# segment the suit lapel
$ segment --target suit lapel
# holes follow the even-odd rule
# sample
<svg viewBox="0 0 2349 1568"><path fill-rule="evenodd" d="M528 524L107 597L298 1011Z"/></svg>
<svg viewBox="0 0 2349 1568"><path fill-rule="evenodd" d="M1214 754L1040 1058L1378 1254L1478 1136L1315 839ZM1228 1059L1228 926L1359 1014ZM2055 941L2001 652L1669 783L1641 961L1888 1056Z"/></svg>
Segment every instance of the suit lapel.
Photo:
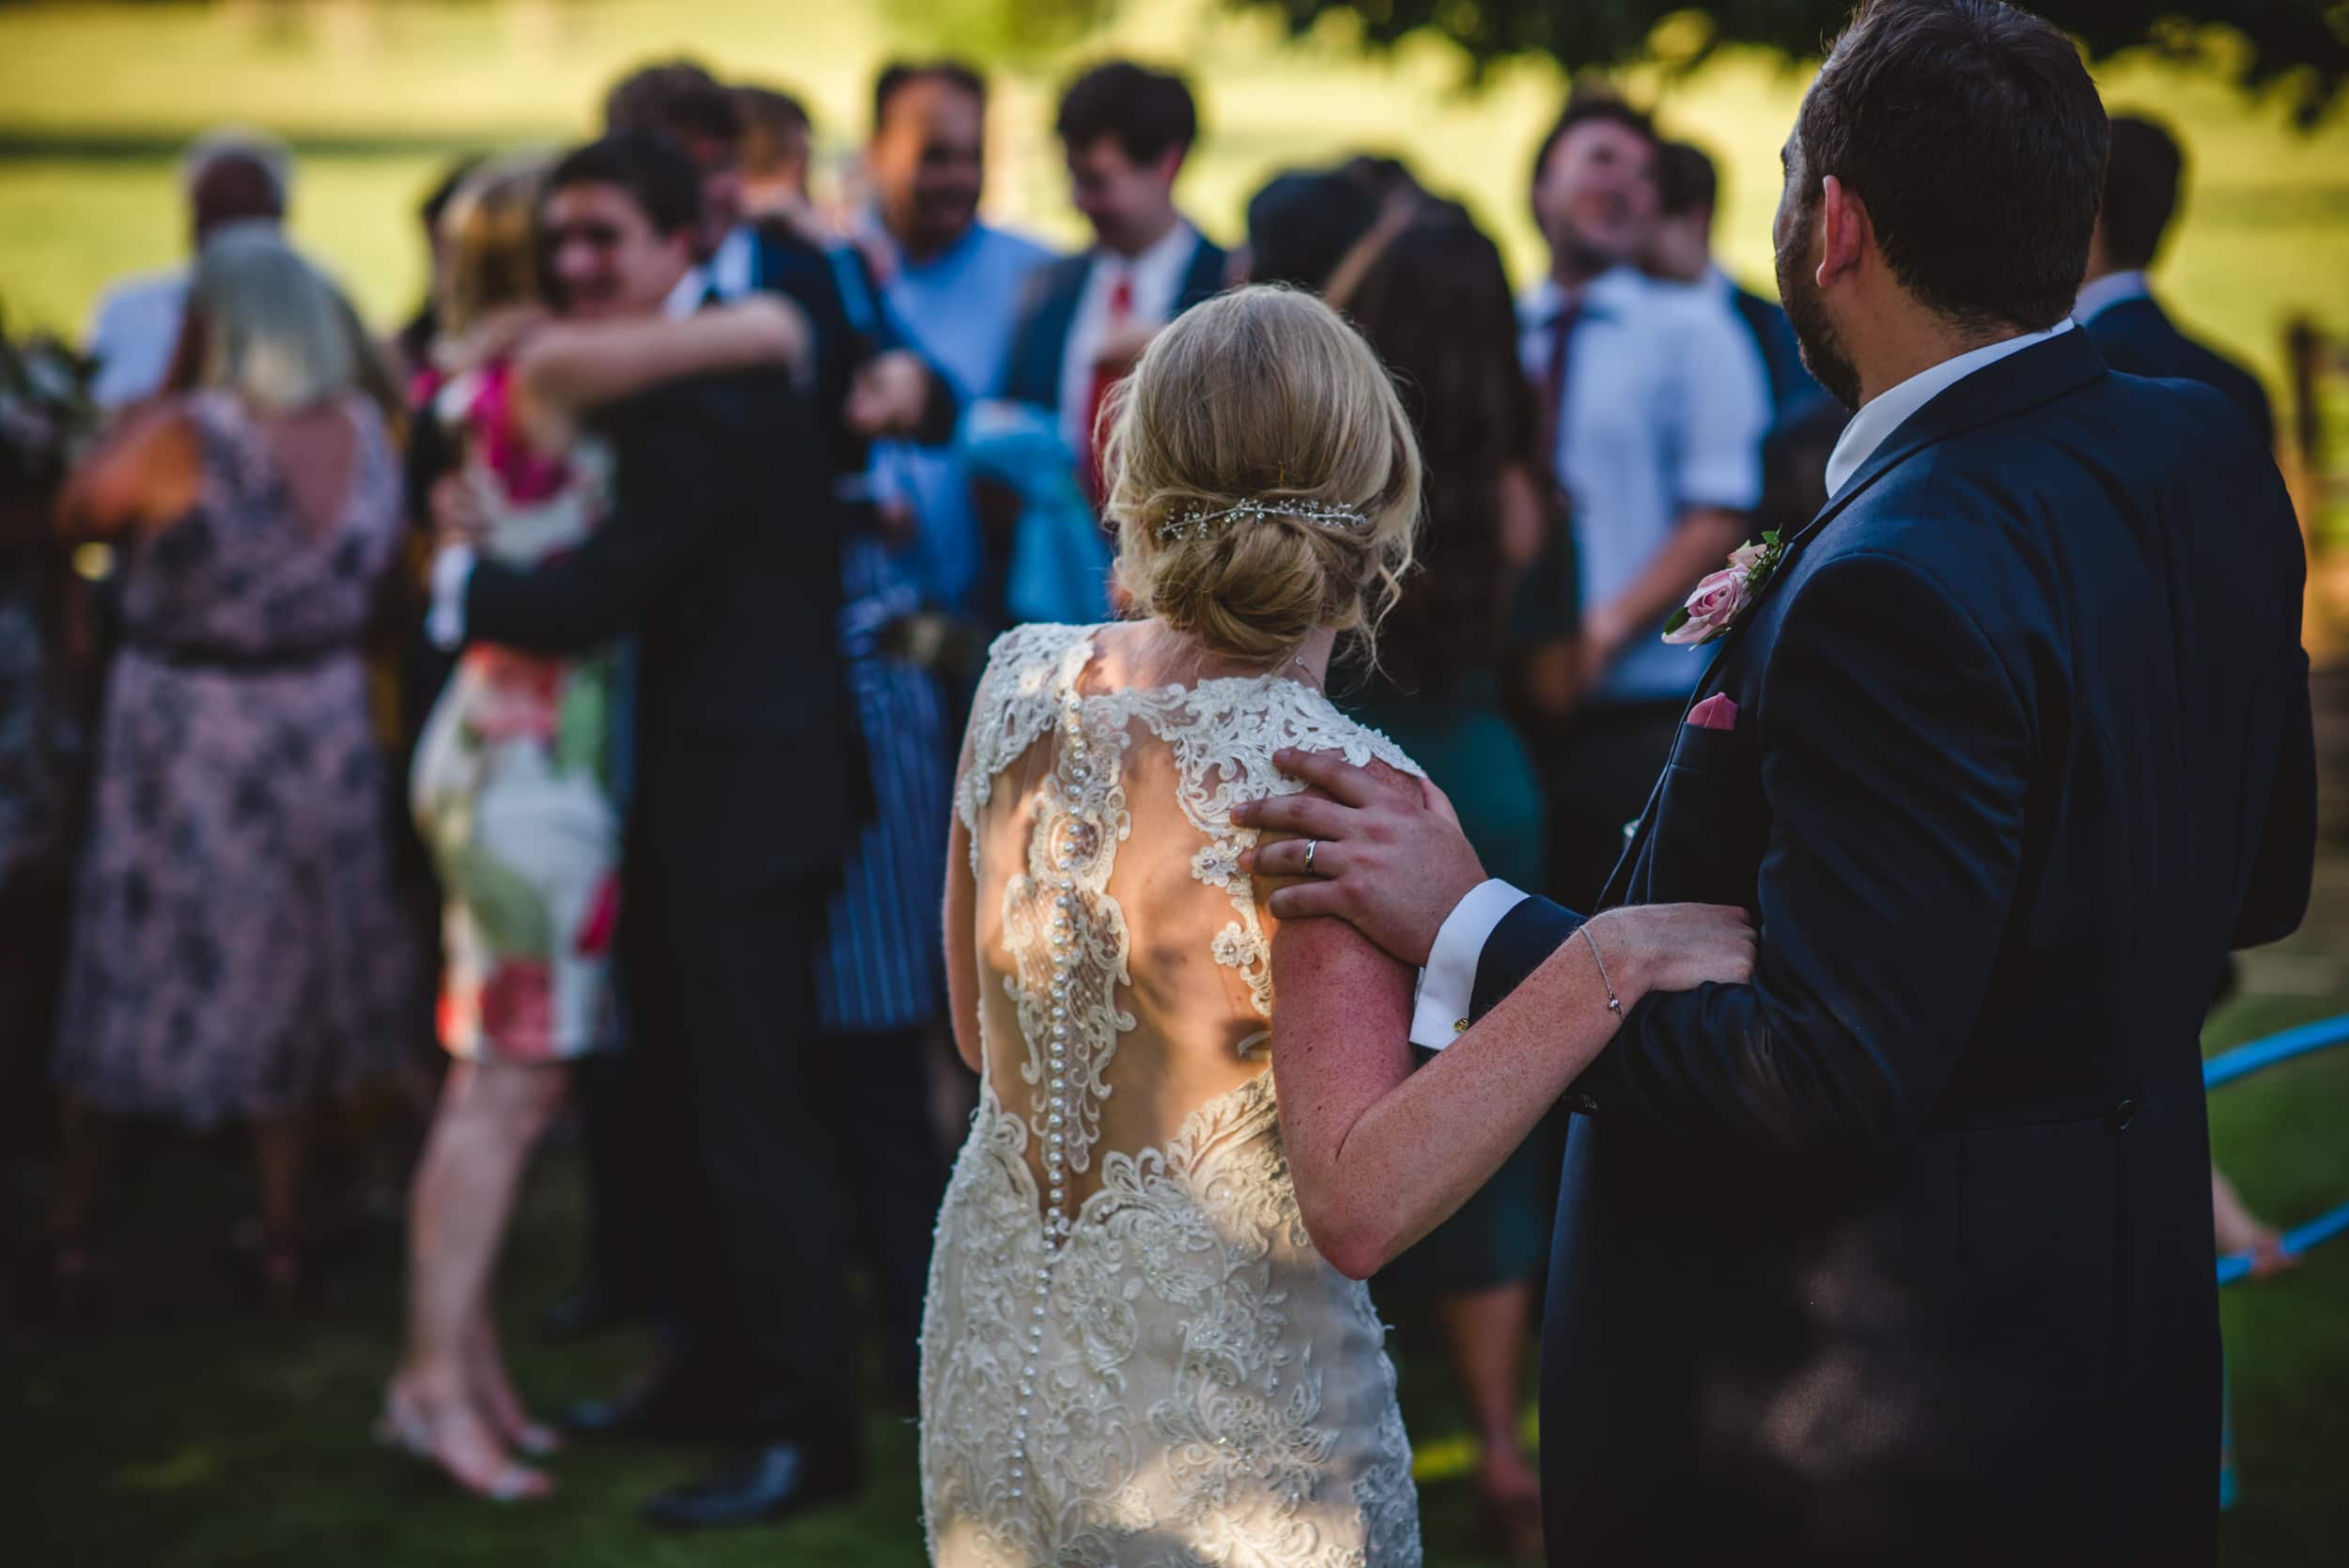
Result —
<svg viewBox="0 0 2349 1568"><path fill-rule="evenodd" d="M2038 407L2072 392L2107 373L2107 366L2084 331L2077 328L1972 372L1939 394L1887 437L1843 488L1812 520L1788 540L1779 565L1715 648L1715 657L1684 707L1683 720L1695 705L1719 691L1734 646L1756 618L1756 608L1792 572L1797 554L1880 479L1906 459L1944 441ZM1664 778L1659 777L1634 832L1603 892L1600 908L1610 908L1627 895L1636 866L1652 832Z"/></svg>
<svg viewBox="0 0 2349 1568"><path fill-rule="evenodd" d="M1790 575L1797 554L1880 479L1910 458L1944 441L2029 411L2072 392L2107 372L2107 366L2083 330L2076 329L1971 373L1940 393L1890 434L1814 518L1788 540L1778 567L1716 647L1716 657L1690 700L1690 706L1712 693L1730 649L1755 619L1755 608Z"/></svg>

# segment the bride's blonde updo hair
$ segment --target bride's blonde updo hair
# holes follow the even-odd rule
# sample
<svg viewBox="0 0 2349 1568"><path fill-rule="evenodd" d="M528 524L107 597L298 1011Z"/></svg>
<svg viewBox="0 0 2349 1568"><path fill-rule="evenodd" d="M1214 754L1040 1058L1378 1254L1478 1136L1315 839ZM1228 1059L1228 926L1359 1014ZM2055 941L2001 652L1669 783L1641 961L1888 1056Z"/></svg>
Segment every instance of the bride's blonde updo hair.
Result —
<svg viewBox="0 0 2349 1568"><path fill-rule="evenodd" d="M1139 615L1155 615L1221 654L1270 661L1322 628L1371 636L1411 564L1423 477L1415 436L1388 375L1369 345L1318 297L1283 287L1250 286L1195 305L1156 336L1113 396L1104 468L1111 483L1104 508L1118 529L1117 577ZM1169 524L1195 512L1213 513L1252 502L1359 509L1364 520L1343 526L1279 514L1221 519L1172 539L1160 536Z"/></svg>

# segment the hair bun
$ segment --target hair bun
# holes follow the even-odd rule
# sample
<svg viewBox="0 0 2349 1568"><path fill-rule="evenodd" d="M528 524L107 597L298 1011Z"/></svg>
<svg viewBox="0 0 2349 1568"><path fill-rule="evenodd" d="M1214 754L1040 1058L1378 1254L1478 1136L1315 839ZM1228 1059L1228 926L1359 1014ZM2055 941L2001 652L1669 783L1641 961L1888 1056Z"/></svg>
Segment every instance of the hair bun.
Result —
<svg viewBox="0 0 2349 1568"><path fill-rule="evenodd" d="M1114 395L1106 470L1113 476L1106 509L1119 528L1118 580L1137 607L1230 656L1268 661L1320 629L1369 629L1391 604L1408 563L1419 509L1420 466L1414 436L1386 372L1362 338L1318 299L1288 288L1254 286L1198 304L1158 335Z"/></svg>

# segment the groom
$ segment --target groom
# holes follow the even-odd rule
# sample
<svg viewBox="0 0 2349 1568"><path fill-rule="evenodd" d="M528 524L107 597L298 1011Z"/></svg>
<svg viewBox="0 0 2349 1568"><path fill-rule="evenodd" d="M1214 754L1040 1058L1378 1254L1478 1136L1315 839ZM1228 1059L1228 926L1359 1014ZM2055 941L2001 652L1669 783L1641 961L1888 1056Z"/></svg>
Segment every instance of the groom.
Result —
<svg viewBox="0 0 2349 1568"><path fill-rule="evenodd" d="M2214 1555L2220 1392L2200 1021L2229 949L2284 936L2303 914L2312 853L2313 776L2300 613L2304 555L2282 482L2246 419L2207 388L2115 376L2065 318L2082 272L2107 149L2107 117L2071 41L2035 18L1989 0L1876 0L1840 39L1799 110L1775 234L1781 288L1814 374L1858 413L1828 466L1829 503L1736 611L1603 903L1715 901L1756 911L1764 939L1753 984L1648 998L1575 1088L1544 1349L1545 1509L1554 1563L2208 1563ZM1339 914L1424 972L1417 1033L1463 1026L1540 971L1582 917L1488 881L1441 803L1318 756L1282 762L1327 792L1263 803L1248 820L1319 841L1313 877L1273 894L1276 914ZM1304 871L1304 843L1283 841L1258 857L1268 877Z"/></svg>

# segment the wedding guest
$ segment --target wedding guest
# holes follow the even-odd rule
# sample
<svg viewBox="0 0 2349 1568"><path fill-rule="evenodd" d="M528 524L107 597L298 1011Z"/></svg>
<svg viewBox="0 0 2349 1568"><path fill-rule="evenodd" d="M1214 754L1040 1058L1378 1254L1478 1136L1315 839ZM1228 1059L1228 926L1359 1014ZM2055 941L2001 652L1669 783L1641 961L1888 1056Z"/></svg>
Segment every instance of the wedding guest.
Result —
<svg viewBox="0 0 2349 1568"><path fill-rule="evenodd" d="M1007 371L1006 396L1054 411L1090 493L1099 500L1094 435L1102 403L1159 327L1225 285L1226 256L1177 210L1173 192L1199 129L1191 92L1179 76L1118 60L1096 67L1078 78L1064 94L1055 122L1070 178L1072 202L1093 229L1094 245L1038 272L1022 309Z"/></svg>
<svg viewBox="0 0 2349 1568"><path fill-rule="evenodd" d="M740 205L743 215L753 221L772 217L788 221L811 235L822 231L811 196L812 123L801 101L786 91L762 85L737 83L731 89L740 127Z"/></svg>
<svg viewBox="0 0 2349 1568"><path fill-rule="evenodd" d="M1586 691L1570 722L1541 745L1551 807L1551 883L1564 898L1590 900L1622 851L1624 825L1638 815L1665 761L1688 695L1703 673L1703 656L1660 643L1662 621L1745 537L1762 491L1761 445L1769 417L1767 386L1749 339L1729 316L1691 291L1653 282L1637 270L1656 221L1657 137L1646 115L1611 97L1584 94L1570 102L1533 160L1532 207L1552 252L1550 272L1520 303L1522 359L1537 388L1544 450L1572 503L1581 629L1578 668Z"/></svg>
<svg viewBox="0 0 2349 1568"><path fill-rule="evenodd" d="M617 918L620 821L610 753L613 667L608 646L567 660L483 644L470 650L422 734L414 786L418 817L448 900L440 1019L443 1044L455 1059L413 1183L408 1348L386 1395L381 1432L474 1494L505 1500L545 1494L552 1482L510 1454L552 1452L556 1435L530 1418L504 1365L493 1309L494 1272L520 1180L541 1136L568 1095L573 1063L618 1044L608 971ZM536 214L549 161L528 155L491 163L462 184L449 206L436 375L422 418L455 465L448 478L479 510L483 551L521 567L581 547L607 508L612 454L600 441L568 439L581 413L677 376L782 363L804 347L805 328L766 300L671 321L541 326L544 289Z"/></svg>
<svg viewBox="0 0 2349 1568"><path fill-rule="evenodd" d="M2111 120L2111 145L2101 210L2092 240L2087 274L2074 314L2111 367L2126 374L2202 382L2223 393L2250 418L2265 443L2274 445L2275 423L2269 400L2257 377L2223 354L2180 330L2154 296L2148 273L2178 209L2184 176L2185 157L2173 136L2157 121L2124 115Z"/></svg>
<svg viewBox="0 0 2349 1568"><path fill-rule="evenodd" d="M1362 187L1377 198L1383 211L1398 206L1413 207L1433 199L1405 162L1393 156L1365 153L1353 155L1341 163L1335 172Z"/></svg>
<svg viewBox="0 0 2349 1568"><path fill-rule="evenodd" d="M428 352L441 333L437 303L445 292L450 246L442 229L442 220L460 185L480 166L481 159L467 154L451 163L418 204L416 213L428 261L426 295L416 310L393 340L405 383L412 387L417 377L429 371Z"/></svg>
<svg viewBox="0 0 2349 1568"><path fill-rule="evenodd" d="M120 1117L153 1114L201 1129L238 1120L251 1125L259 1173L264 1280L273 1303L289 1308L303 1295L303 1165L319 1113L398 1069L418 960L394 896L383 765L373 730L359 643L400 525L397 469L380 408L361 391L364 341L334 287L271 231L215 234L194 264L180 344L163 396L125 421L74 475L60 508L68 531L115 541L122 565L123 642L109 674L89 833L79 876L54 1067L65 1109L65 1165L54 1225L61 1283L86 1272L111 1139Z"/></svg>
<svg viewBox="0 0 2349 1568"><path fill-rule="evenodd" d="M1336 691L1348 712L1407 751L1448 795L1492 876L1540 877L1544 864L1542 790L1531 755L1503 711L1503 671L1526 644L1568 634L1570 609L1553 595L1533 606L1534 624L1512 615L1522 585L1563 521L1538 447L1533 392L1519 371L1510 285L1499 251L1455 206L1392 210L1332 271L1326 296L1359 329L1395 380L1427 471L1419 573L1379 630L1378 661L1356 697L1342 681ZM1380 1289L1432 1296L1482 1449L1476 1482L1488 1538L1513 1558L1540 1556L1539 1480L1518 1435L1518 1383L1532 1331L1534 1281L1548 1256L1548 1138L1528 1138L1470 1203L1380 1275Z"/></svg>
<svg viewBox="0 0 2349 1568"><path fill-rule="evenodd" d="M1245 282L1285 285L1321 292L1339 264L1379 220L1382 201L1367 183L1335 171L1287 170L1274 177L1251 198L1246 210Z"/></svg>
<svg viewBox="0 0 2349 1568"><path fill-rule="evenodd" d="M1658 151L1659 220L1645 258L1646 271L1659 279L1694 286L1733 314L1764 363L1769 389L1772 417L1762 449L1763 491L1750 532L1774 530L1789 536L1809 521L1826 503L1825 465L1850 414L1830 398L1803 365L1792 326L1781 305L1730 280L1711 256L1711 238L1718 197L1718 176L1711 157L1691 144L1665 143Z"/></svg>
<svg viewBox="0 0 2349 1568"><path fill-rule="evenodd" d="M786 369L678 379L603 411L593 423L614 449L614 504L576 550L524 572L452 543L435 561L434 636L447 645L476 640L574 658L633 628L637 648L631 803L624 836L619 944L632 1134L647 1143L636 1173L674 1255L670 1345L651 1377L582 1423L606 1435L743 1444L719 1471L651 1499L647 1519L676 1529L779 1517L857 1490L862 1477L856 1343L843 1286L831 1133L838 1110L824 1097L813 1055L811 954L853 818L848 723L837 650L842 524L814 411ZM661 137L622 133L568 153L552 174L541 215L554 285L567 308L583 317L640 321L659 318L695 262L702 170Z"/></svg>
<svg viewBox="0 0 2349 1568"><path fill-rule="evenodd" d="M847 661L871 780L874 809L852 846L842 887L832 898L817 979L822 1063L835 1082L845 1144L858 1152L848 1178L862 1258L871 1278L885 1383L894 1404L910 1407L915 1394L921 1303L944 1170L926 1095L905 1092L925 1079L934 1057L930 1036L942 1017L940 914L952 757L946 702L939 676L896 644L895 632L922 612L967 614L979 555L969 470L960 451L894 441L873 451L879 507L905 509L903 519L854 534L846 545ZM875 86L875 131L864 162L877 198L854 253L879 273L879 304L964 405L996 391L1019 286L1049 252L976 220L983 179L986 85L968 67L945 61L885 67Z"/></svg>
<svg viewBox="0 0 2349 1568"><path fill-rule="evenodd" d="M945 377L915 351L881 297L862 254L847 244L819 243L789 223L771 218L726 228L723 244L681 275L662 308L673 317L757 292L779 296L804 314L813 334L811 396L827 454L829 501L843 536L842 569L856 578L848 636L856 646L851 678L875 706L870 726L888 736L895 758L943 749L944 739L923 740L920 721L929 677L879 653L874 602L888 604L888 572L870 538L878 526L869 476L873 439L894 433L934 443L952 434L957 399ZM564 1333L589 1330L641 1312L656 1292L661 1220L646 1203L654 1179L640 1172L646 1140L630 1132L634 1063L624 1055L615 1064L591 1063L582 1084L589 1147L590 1262L581 1288L558 1307L550 1326ZM739 201L739 122L733 97L699 67L682 62L641 70L614 87L606 105L614 130L656 136L686 154L697 170L702 198L730 211ZM850 748L860 774L868 750L858 732ZM573 1413L594 1426L611 1411L599 1407ZM882 789L859 787L859 797L877 800Z"/></svg>
<svg viewBox="0 0 2349 1568"><path fill-rule="evenodd" d="M119 281L101 295L86 337L86 349L101 366L91 395L101 407L119 407L153 393L163 385L180 330L192 269L183 266ZM287 211L292 174L289 153L276 141L246 132L218 132L196 141L182 164L182 187L190 208L193 247L198 254L212 236L241 224L280 226Z"/></svg>
<svg viewBox="0 0 2349 1568"><path fill-rule="evenodd" d="M75 574L52 522L56 499L96 420L86 400L90 372L67 345L46 334L13 336L0 329L0 1017L9 1020L8 1042L0 1048L0 1145L21 1156L46 1155L54 1123L46 1085L76 843L86 789L101 655L90 586Z"/></svg>
<svg viewBox="0 0 2349 1568"><path fill-rule="evenodd" d="M1038 269L1053 258L1046 247L978 218L984 186L988 95L985 78L959 61L890 64L874 86L874 132L863 160L876 202L860 234L861 248L875 263L888 308L964 403L1000 396L1020 302ZM983 549L967 465L952 451L893 442L879 453L883 486L910 509L904 563L929 604L956 613L1000 600L1005 549Z"/></svg>
<svg viewBox="0 0 2349 1568"><path fill-rule="evenodd" d="M686 315L712 299L727 303L759 289L783 295L807 313L818 337L816 398L846 503L862 504L871 441L891 434L934 442L947 439L957 411L953 391L942 376L908 347L904 331L879 304L869 271L854 249L815 238L776 218L744 222L740 160L742 122L734 96L698 65L680 61L641 69L614 85L604 105L607 133L639 132L661 137L685 153L699 172L704 218L696 266L681 278L665 307L672 315Z"/></svg>
<svg viewBox="0 0 2349 1568"><path fill-rule="evenodd" d="M1665 141L1657 151L1658 218L1642 261L1643 270L1662 281L1692 286L1733 313L1765 365L1774 421L1788 418L1827 396L1801 363L1799 349L1787 315L1779 303L1742 287L1724 272L1713 258L1711 240L1719 193L1718 172L1711 157L1694 145Z"/></svg>

